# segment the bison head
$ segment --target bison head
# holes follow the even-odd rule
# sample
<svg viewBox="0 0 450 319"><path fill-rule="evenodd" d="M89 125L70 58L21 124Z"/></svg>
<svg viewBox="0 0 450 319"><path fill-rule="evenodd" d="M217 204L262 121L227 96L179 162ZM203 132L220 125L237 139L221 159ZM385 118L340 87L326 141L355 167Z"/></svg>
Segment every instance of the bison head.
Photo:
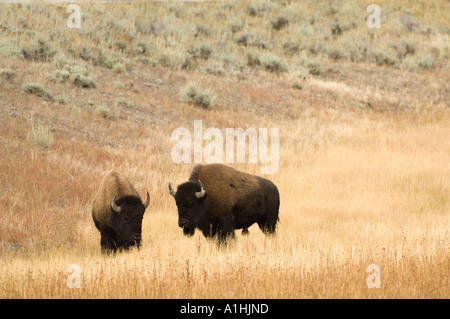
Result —
<svg viewBox="0 0 450 319"><path fill-rule="evenodd" d="M179 227L183 228L183 233L187 236L191 236L195 233L195 228L198 227L202 219L206 212L205 201L207 194L204 186L201 181L196 182L190 181L183 184L179 185L176 193L173 189L169 181L169 192L175 199L178 210L178 217L179 215L178 223Z"/></svg>
<svg viewBox="0 0 450 319"><path fill-rule="evenodd" d="M123 248L127 249L132 246L136 245L139 247L141 242L142 226L142 221L145 210L149 206L150 198L147 191L147 198L145 203L138 197L129 195L120 198L116 200L117 193L113 199L110 206L111 210L111 222L117 238L117 246Z"/></svg>

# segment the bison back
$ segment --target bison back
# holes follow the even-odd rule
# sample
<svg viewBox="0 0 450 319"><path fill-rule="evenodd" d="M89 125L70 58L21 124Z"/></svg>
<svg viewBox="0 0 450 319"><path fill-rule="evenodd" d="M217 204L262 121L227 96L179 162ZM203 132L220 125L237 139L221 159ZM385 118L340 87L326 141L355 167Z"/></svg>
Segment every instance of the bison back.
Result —
<svg viewBox="0 0 450 319"><path fill-rule="evenodd" d="M196 181L201 180L204 185L207 194L206 207L209 213L219 217L229 213L236 207L242 207L248 204L250 199L261 196L261 183L260 179L253 175L248 174L222 164L207 164L205 165L197 165L193 168L189 181Z"/></svg>

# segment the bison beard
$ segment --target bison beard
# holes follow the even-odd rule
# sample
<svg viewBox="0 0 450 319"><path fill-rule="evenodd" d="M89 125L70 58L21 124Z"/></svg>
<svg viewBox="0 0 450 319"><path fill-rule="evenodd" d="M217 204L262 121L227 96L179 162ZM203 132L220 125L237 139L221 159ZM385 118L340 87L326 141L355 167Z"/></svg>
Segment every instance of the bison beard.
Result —
<svg viewBox="0 0 450 319"><path fill-rule="evenodd" d="M183 233L188 236L193 236L196 227L201 230L205 237L211 237L218 235L219 244L225 242L228 237L234 237L235 229L243 229L242 234L248 234L248 228L256 222L262 231L267 234L275 233L278 220L279 202L279 193L277 187L267 179L241 172L221 164L210 164L206 165L198 165L194 167L188 182L181 184L175 193L169 181L169 192L175 199L179 216L179 226L183 228Z"/></svg>

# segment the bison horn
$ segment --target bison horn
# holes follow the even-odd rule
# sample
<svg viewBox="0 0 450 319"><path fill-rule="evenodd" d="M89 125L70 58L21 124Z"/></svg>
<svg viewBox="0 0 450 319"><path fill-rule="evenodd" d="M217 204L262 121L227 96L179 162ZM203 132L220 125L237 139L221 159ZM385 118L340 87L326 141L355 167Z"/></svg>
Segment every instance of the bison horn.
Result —
<svg viewBox="0 0 450 319"><path fill-rule="evenodd" d="M174 198L175 196L175 192L172 187L171 184L170 180L169 182L169 192Z"/></svg>
<svg viewBox="0 0 450 319"><path fill-rule="evenodd" d="M114 212L119 213L120 213L121 209L121 207L117 205L115 201L117 194L115 194L114 198L112 200L111 204L111 208L112 208Z"/></svg>
<svg viewBox="0 0 450 319"><path fill-rule="evenodd" d="M147 198L144 204L144 206L146 209L149 205L150 201L150 197L148 191L147 192Z"/></svg>
<svg viewBox="0 0 450 319"><path fill-rule="evenodd" d="M200 199L201 198L203 198L206 193L203 183L199 180L199 183L201 187L201 191L199 192L197 192L195 193L196 197Z"/></svg>

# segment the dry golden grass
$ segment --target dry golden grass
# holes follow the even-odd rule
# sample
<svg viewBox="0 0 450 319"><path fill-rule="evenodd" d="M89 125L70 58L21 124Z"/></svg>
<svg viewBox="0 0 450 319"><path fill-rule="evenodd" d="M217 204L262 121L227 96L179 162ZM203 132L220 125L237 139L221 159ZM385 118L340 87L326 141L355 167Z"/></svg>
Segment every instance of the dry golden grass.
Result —
<svg viewBox="0 0 450 319"><path fill-rule="evenodd" d="M15 78L0 83L0 257L0 298L449 298L450 292L450 128L448 59L439 41L446 43L443 34L438 31L429 47L421 46L430 39L420 32L406 35L417 42L418 52L442 48L433 70L413 70L347 61L335 64L319 56L325 74L302 81L303 90L291 89L291 83L299 79L294 56L282 56L280 43L293 35L283 29L272 51L289 61L290 70L280 75L247 69L237 76L227 73L224 77L177 67L145 64L100 42L106 55L124 54L130 61L124 73L89 61L90 74L96 78L97 89L82 89L67 83L51 82L45 75L59 69L58 58L69 57L81 65L85 62L66 50L63 44L52 61L36 62L8 57L0 61L0 69L13 69ZM256 225L251 227L249 237L240 235L225 248L220 248L197 232L193 238L186 238L178 227L176 205L166 189L169 180L176 185L186 181L194 164L174 164L169 156L174 143L169 140L173 129L182 126L192 130L193 120L203 119L203 128L280 128L280 167L276 174L268 176L279 188L281 200L279 228L276 237L265 237ZM90 211L95 192L103 174L113 168L128 176L142 196L148 190L152 199L143 221L143 244L141 249L105 257L100 251L100 236L92 220ZM110 30L114 40L134 44L136 39L129 39L119 31L122 24L130 33L137 24L127 25L122 5L113 5L102 20L86 19L85 30L71 34L75 51L96 41L90 30L98 24L100 31ZM172 21L186 29L187 18L205 15L204 24L212 23L216 5L205 4L213 9L156 5L156 12L142 4L128 7L130 16L174 14L167 20L156 21L168 26ZM40 10L24 7L1 11L0 17L14 21L10 16L30 16L33 23L20 22L20 28L33 30L38 33L63 20L52 7ZM179 91L190 81L215 89L217 104L209 110L180 102ZM188 35L149 36L158 53L184 57L187 43L197 43ZM449 24L442 17L443 2L432 8L419 6L409 0L398 2L424 14L419 26ZM31 143L27 136L33 124L47 127L54 142L49 149ZM56 101L48 101L21 91L21 84L35 81L52 90ZM373 263L380 267L381 287L368 289L366 268ZM67 288L68 266L75 264L81 267L81 288ZM226 43L227 34L220 31L231 24L223 11L219 15L222 19L211 32ZM240 62L245 61L245 51L233 42L225 50ZM25 33L7 32L0 29L19 45L30 42ZM235 168L259 175L260 164L232 164ZM249 32L272 32L260 24L247 25ZM91 5L87 16L99 17L104 7ZM276 10L265 18L251 17L249 21L266 23L277 14ZM394 38L387 27L377 37ZM103 116L96 111L100 107L107 108L110 116ZM307 5L307 14L325 9ZM249 2L241 10L236 7L229 12L247 12ZM362 35L365 31L358 26L352 36ZM57 39L66 32L55 27ZM113 16L121 16L117 21L108 21ZM303 7L292 2L291 9ZM45 21L47 12L53 21Z"/></svg>
<svg viewBox="0 0 450 319"><path fill-rule="evenodd" d="M450 133L448 117L433 123L421 123L411 118L407 126L378 119L358 118L351 124L339 113L326 120L321 113L315 118L304 118L289 130L282 130L281 166L279 172L272 178L279 187L282 198L278 236L267 239L256 226L250 227L250 236L239 236L227 248L221 249L198 233L192 238L185 238L178 226L175 206L166 190L168 176L175 183L182 183L189 175L190 165L174 166L157 160L158 156L150 151L134 152L122 151L130 162L114 165L132 179L142 194L148 188L153 196L143 224L143 248L109 257L100 254L99 235L91 220L89 210L91 198L75 198L75 203L68 203L66 215L78 215L60 223L71 223L62 227L73 228L71 247L49 247L44 250L34 247L26 253L7 253L1 261L0 289L5 298L238 298L414 298L449 297L449 204L450 192L448 163L450 159L448 137ZM44 207L30 208L36 214L49 214L36 222L31 221L31 227L40 234L58 232L51 216L62 212L47 210L56 204L44 200ZM381 288L366 288L367 266L374 263L381 268ZM65 282L71 273L65 271L71 263L81 266L81 289L69 289ZM47 159L64 171L64 165L76 165L59 154L46 154ZM298 141L308 130L318 145ZM75 189L81 178L74 174L70 194L87 192ZM237 166L257 174L259 168L248 164ZM97 176L94 162L81 167ZM66 176L61 172L60 181L49 182L48 187L59 186ZM93 178L88 183L94 187L99 178ZM322 131L314 124L316 120L324 127ZM60 200L72 200L62 194ZM282 127L288 123L271 123Z"/></svg>

